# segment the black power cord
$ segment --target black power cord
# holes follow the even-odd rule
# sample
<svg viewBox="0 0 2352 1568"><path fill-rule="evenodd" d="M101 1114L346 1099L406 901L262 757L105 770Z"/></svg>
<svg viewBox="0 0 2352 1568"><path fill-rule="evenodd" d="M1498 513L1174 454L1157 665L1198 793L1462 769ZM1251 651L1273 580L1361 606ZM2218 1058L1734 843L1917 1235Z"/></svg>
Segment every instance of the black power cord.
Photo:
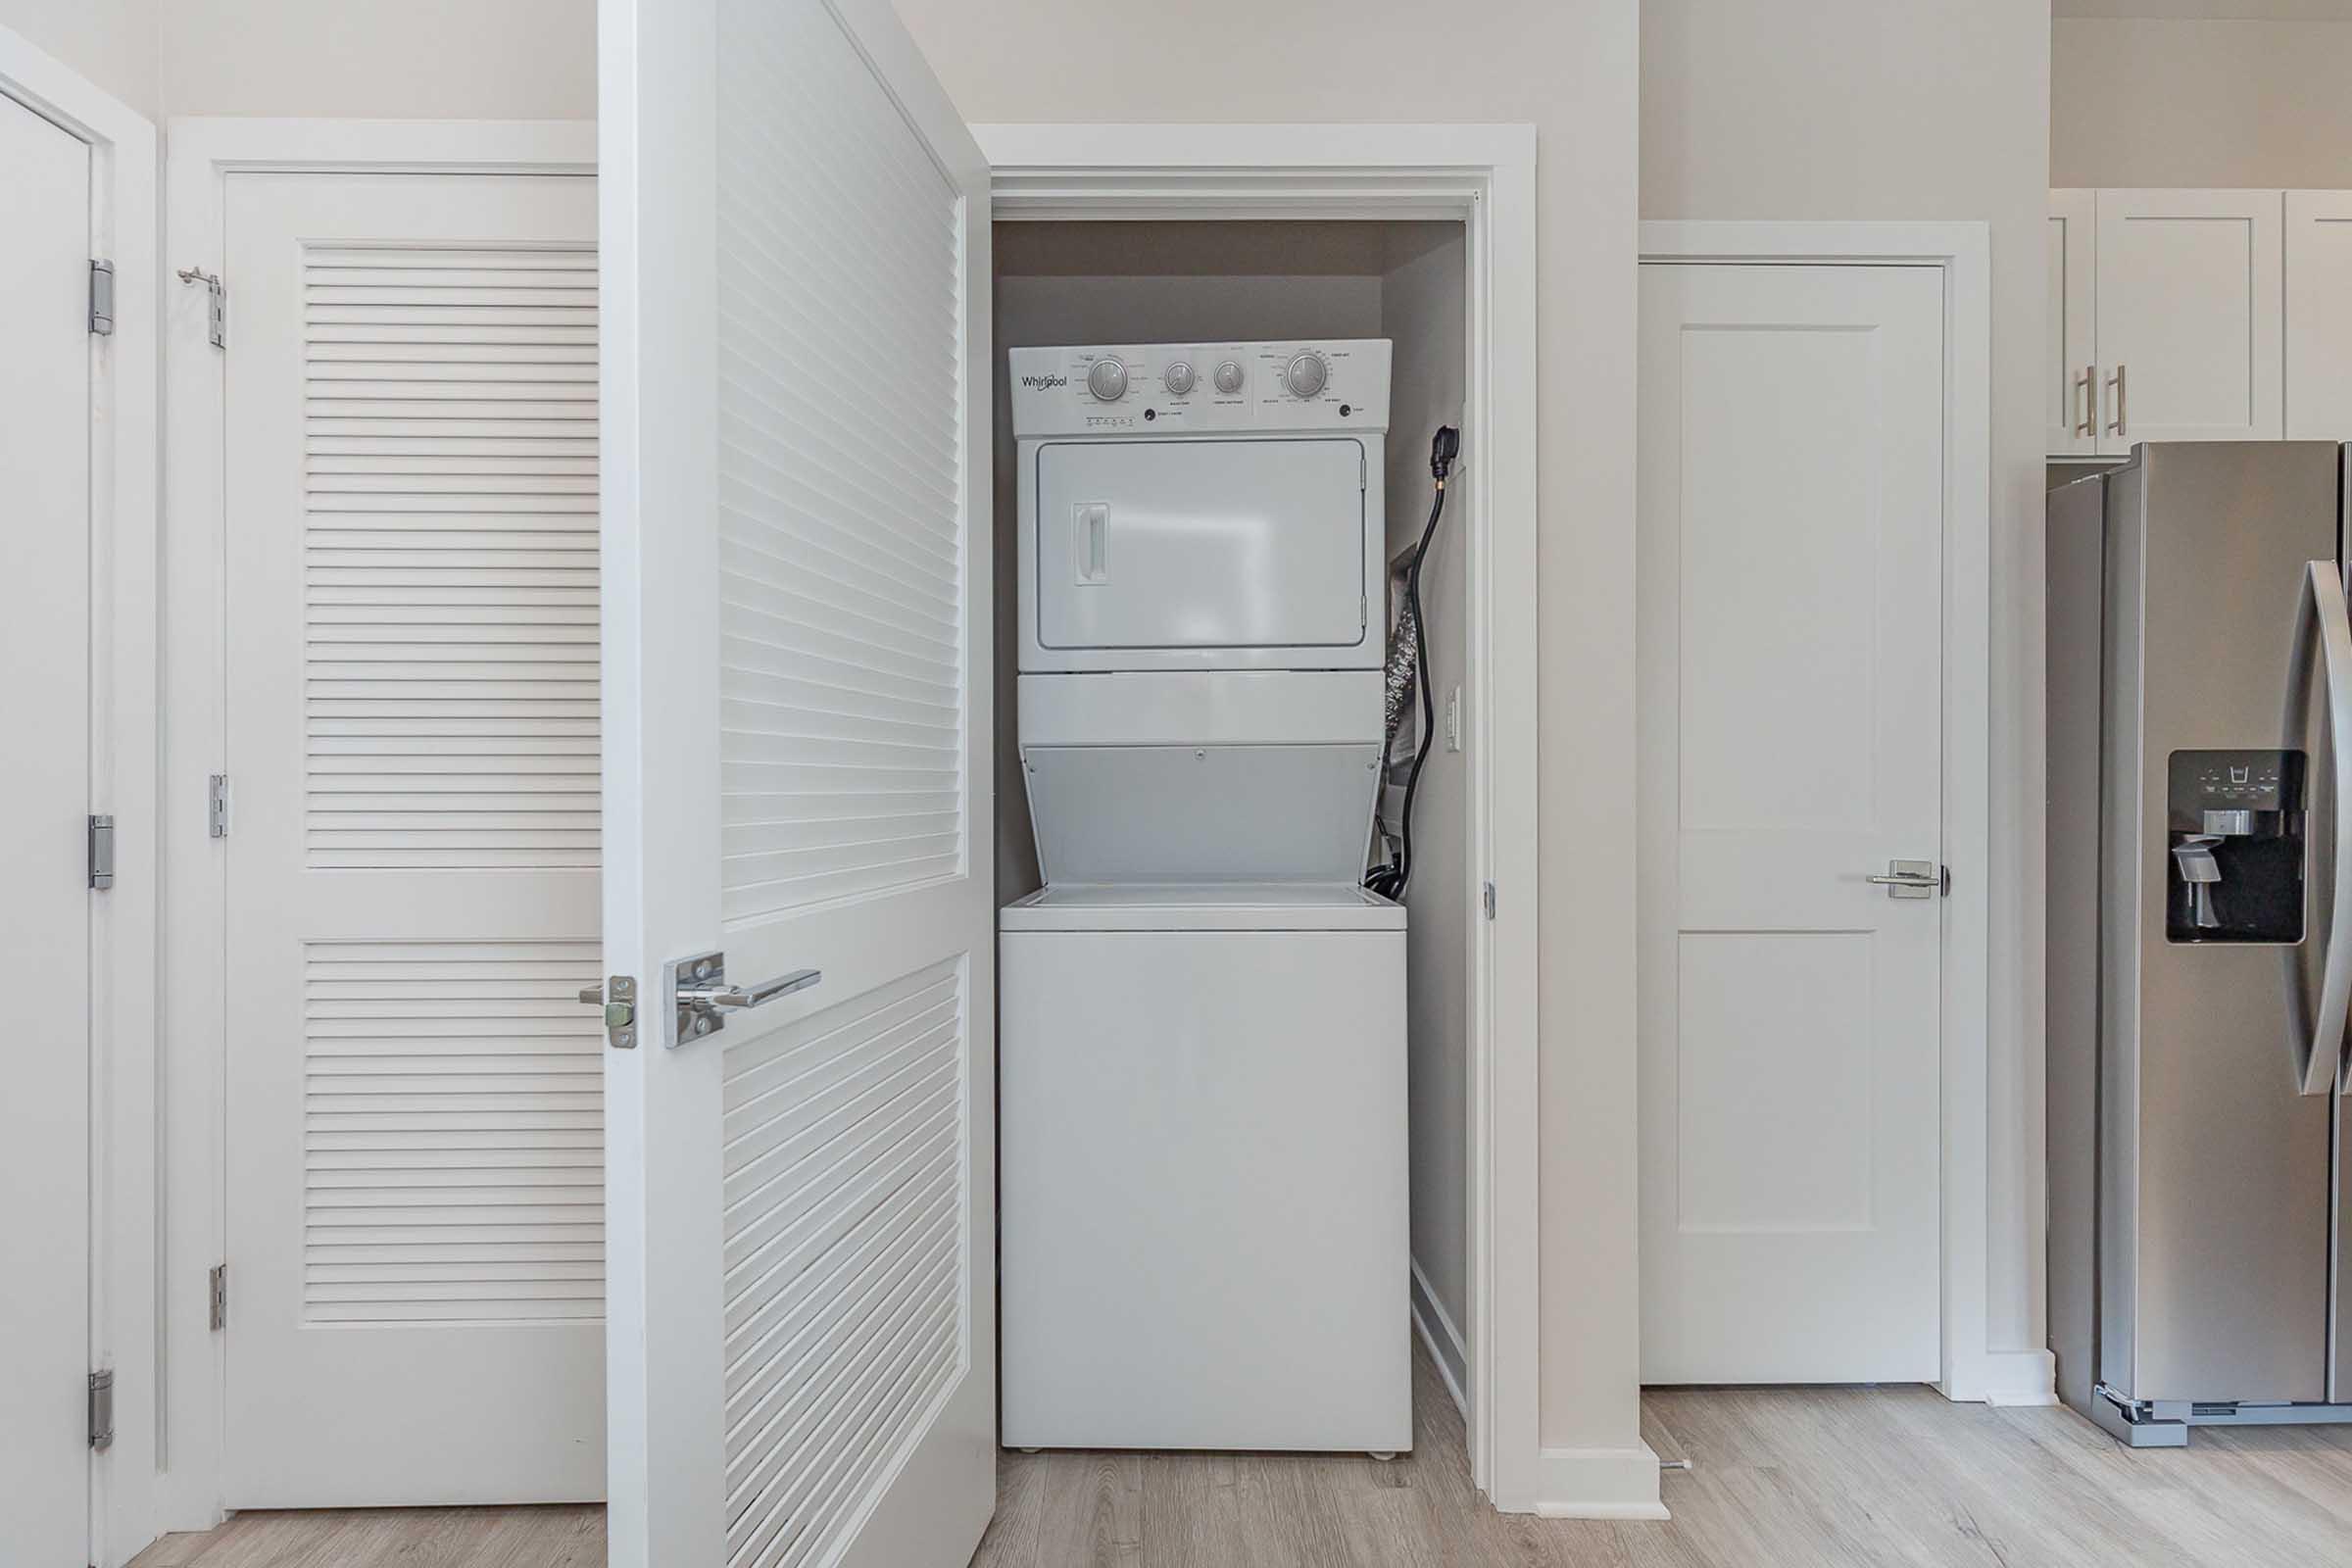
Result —
<svg viewBox="0 0 2352 1568"><path fill-rule="evenodd" d="M1423 564L1443 513L1448 476L1459 451L1459 432L1454 426L1441 426L1433 438L1431 457L1434 491L1429 516L1405 572L1405 597L1413 620L1415 683L1418 689L1421 716L1418 740L1401 806L1397 846L1388 863L1369 868L1362 883L1366 889L1390 900L1402 900L1412 869L1411 819L1419 782L1435 739L1435 717L1425 621L1420 601L1420 585Z"/></svg>

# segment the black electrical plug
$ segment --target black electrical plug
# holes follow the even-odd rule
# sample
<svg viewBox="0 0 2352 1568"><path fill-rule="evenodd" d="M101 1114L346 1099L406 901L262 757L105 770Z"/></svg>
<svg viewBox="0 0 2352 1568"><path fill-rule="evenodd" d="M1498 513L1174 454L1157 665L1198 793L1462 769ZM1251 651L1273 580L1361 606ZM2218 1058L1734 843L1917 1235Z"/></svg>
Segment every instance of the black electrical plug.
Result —
<svg viewBox="0 0 2352 1568"><path fill-rule="evenodd" d="M1454 426L1440 426L1433 439L1431 465L1433 476L1442 483L1446 479L1459 452L1459 431Z"/></svg>

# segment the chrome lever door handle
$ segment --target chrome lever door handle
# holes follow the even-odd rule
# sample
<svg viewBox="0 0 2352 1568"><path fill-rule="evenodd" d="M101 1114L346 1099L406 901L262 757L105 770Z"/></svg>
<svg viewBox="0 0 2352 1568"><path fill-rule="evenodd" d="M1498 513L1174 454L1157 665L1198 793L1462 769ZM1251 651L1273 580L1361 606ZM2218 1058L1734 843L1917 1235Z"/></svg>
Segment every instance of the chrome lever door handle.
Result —
<svg viewBox="0 0 2352 1568"><path fill-rule="evenodd" d="M683 987L677 993L682 1004L688 1002L725 1008L750 1008L810 987L821 981L822 973L816 969L803 969L747 987L730 985Z"/></svg>
<svg viewBox="0 0 2352 1568"><path fill-rule="evenodd" d="M1869 875L1865 879L1869 884L1888 887L1890 898L1905 899L1927 899L1946 886L1946 875L1932 861L1894 859L1889 861L1887 873Z"/></svg>
<svg viewBox="0 0 2352 1568"><path fill-rule="evenodd" d="M818 984L823 976L819 969L803 969L745 986L732 985L726 980L724 952L710 952L672 961L663 967L670 1026L665 1045L673 1048L723 1029L726 1011L756 1007Z"/></svg>

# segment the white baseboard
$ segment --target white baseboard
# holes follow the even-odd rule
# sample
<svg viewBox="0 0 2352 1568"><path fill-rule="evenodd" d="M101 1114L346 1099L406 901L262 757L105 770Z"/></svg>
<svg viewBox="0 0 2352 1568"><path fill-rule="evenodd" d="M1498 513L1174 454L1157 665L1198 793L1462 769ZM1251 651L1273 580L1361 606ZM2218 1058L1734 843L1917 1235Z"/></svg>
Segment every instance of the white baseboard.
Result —
<svg viewBox="0 0 2352 1568"><path fill-rule="evenodd" d="M2057 1404L2054 1383L2054 1356L2046 1349L1987 1351L1981 1362L1980 1375L1983 1401L1995 1406L2044 1406Z"/></svg>
<svg viewBox="0 0 2352 1568"><path fill-rule="evenodd" d="M1530 1511L1544 1518L1663 1521L1671 1517L1660 1496L1658 1458L1644 1443L1626 1448L1589 1449L1544 1448L1541 1453L1536 1500Z"/></svg>
<svg viewBox="0 0 2352 1568"><path fill-rule="evenodd" d="M1469 1378L1465 1341L1434 1291L1417 1260L1410 1261L1410 1309L1416 1331L1428 1349L1458 1410L1468 1419L1468 1403L1465 1392Z"/></svg>

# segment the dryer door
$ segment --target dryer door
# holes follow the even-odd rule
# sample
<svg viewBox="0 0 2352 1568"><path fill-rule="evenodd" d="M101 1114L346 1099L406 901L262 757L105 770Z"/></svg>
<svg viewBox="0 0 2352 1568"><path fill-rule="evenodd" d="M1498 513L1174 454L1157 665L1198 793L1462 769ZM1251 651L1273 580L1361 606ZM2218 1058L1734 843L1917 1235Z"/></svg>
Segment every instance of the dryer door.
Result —
<svg viewBox="0 0 2352 1568"><path fill-rule="evenodd" d="M1096 441L1043 445L1036 450L1033 568L1038 640L1046 649L1207 651L1248 648L1353 648L1366 643L1374 553L1367 550L1366 445L1353 438Z"/></svg>

